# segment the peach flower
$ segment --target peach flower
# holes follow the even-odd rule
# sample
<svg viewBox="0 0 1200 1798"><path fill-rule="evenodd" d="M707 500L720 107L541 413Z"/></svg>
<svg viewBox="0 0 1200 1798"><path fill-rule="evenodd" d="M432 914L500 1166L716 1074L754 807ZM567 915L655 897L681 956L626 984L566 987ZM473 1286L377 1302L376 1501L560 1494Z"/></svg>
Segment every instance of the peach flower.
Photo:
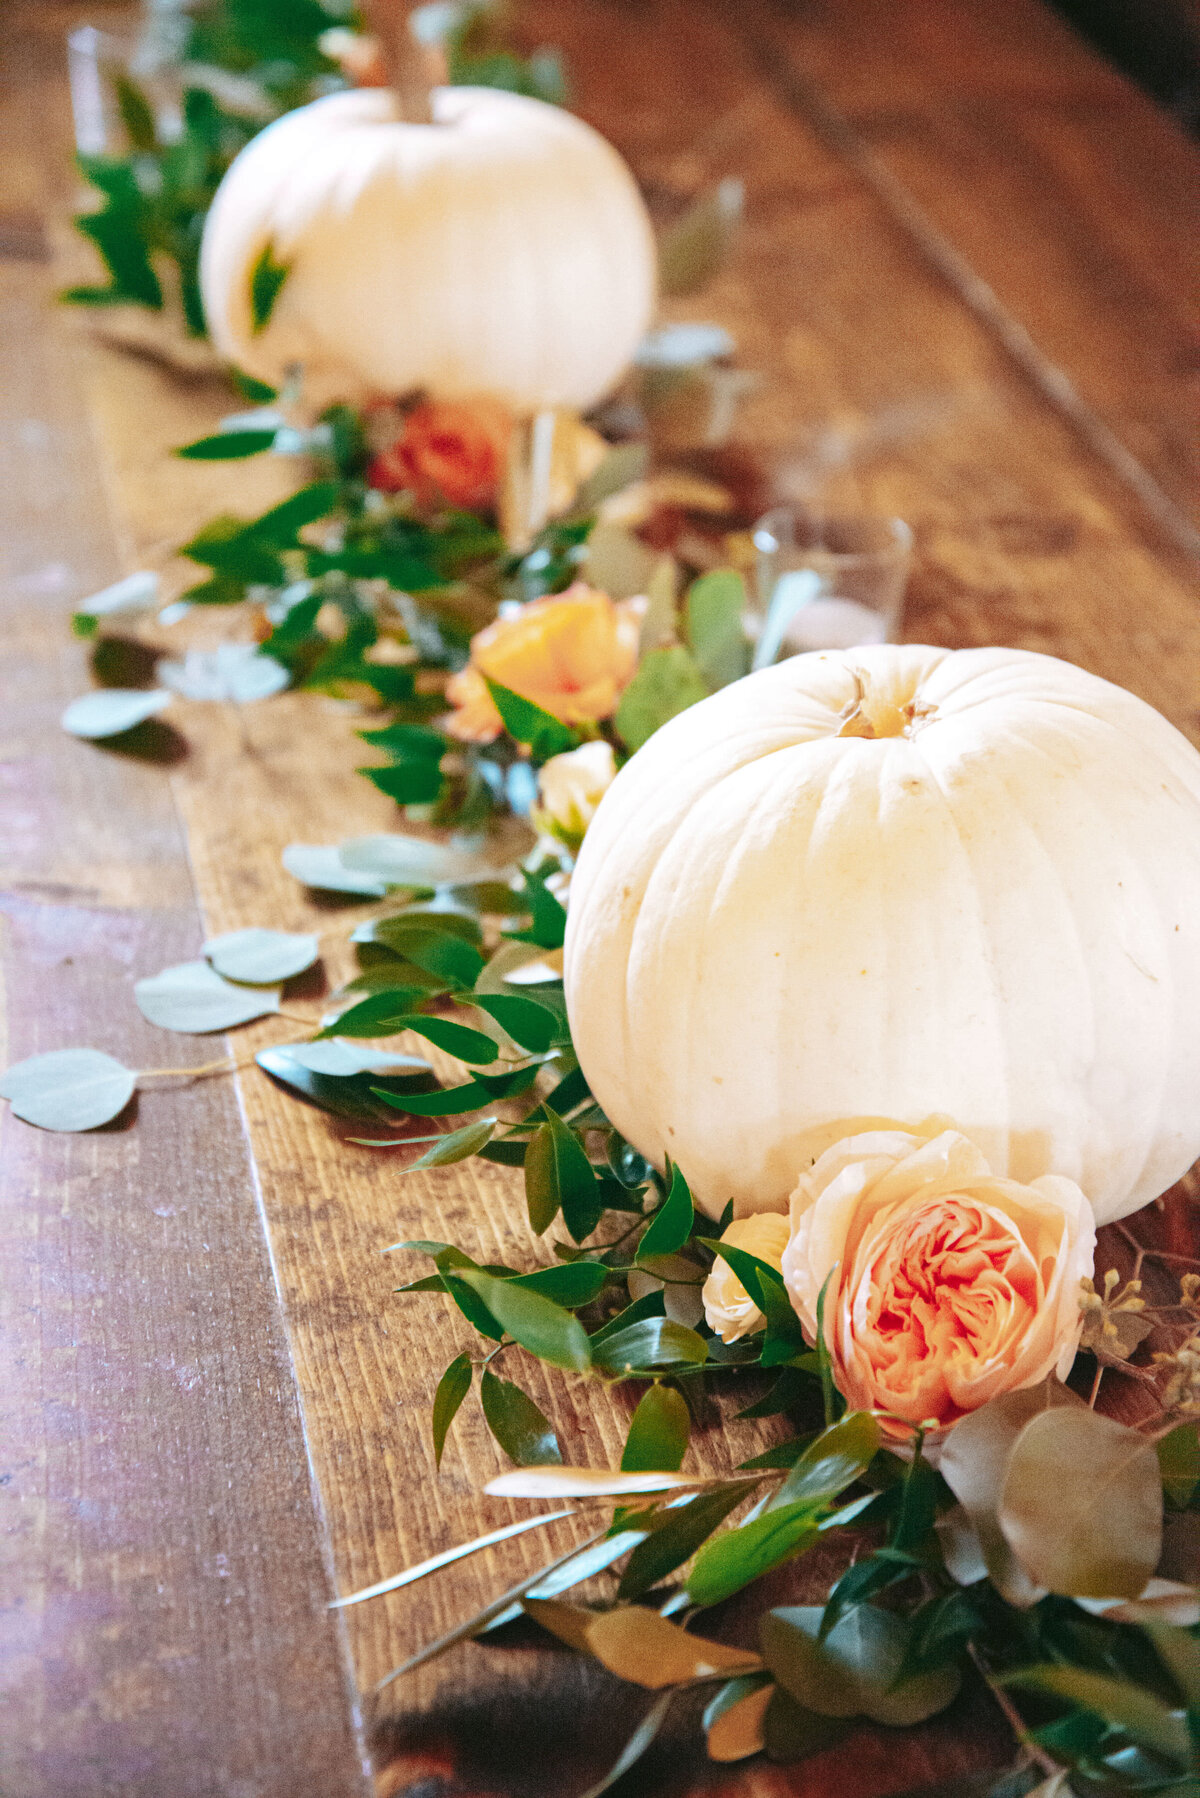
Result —
<svg viewBox="0 0 1200 1798"><path fill-rule="evenodd" d="M765 1318L730 1265L718 1258L703 1286L702 1296L706 1321L726 1344L765 1328ZM753 1255L777 1270L781 1268L781 1258L789 1239L790 1229L788 1218L778 1213L760 1213L730 1222L720 1240Z"/></svg>
<svg viewBox="0 0 1200 1798"><path fill-rule="evenodd" d="M486 685L485 676L530 700L570 726L608 718L636 667L640 627L636 600L615 604L608 595L579 582L560 595L528 602L512 617L502 617L472 639L470 665L447 683L446 696L456 709L444 725L450 734L464 741L489 742L501 734L503 725Z"/></svg>
<svg viewBox="0 0 1200 1798"><path fill-rule="evenodd" d="M1048 1174L1026 1185L993 1176L977 1146L952 1128L930 1137L897 1129L848 1137L824 1153L791 1194L791 1237L781 1261L785 1284L806 1331L815 1337L818 1294L832 1270L823 1317L836 1383L852 1408L878 1408L914 1423L929 1420L944 1428L1002 1393L1037 1384L1053 1371L1064 1378L1074 1358L1080 1331L1079 1280L1092 1272L1096 1230L1089 1202L1072 1180Z"/></svg>
<svg viewBox="0 0 1200 1798"><path fill-rule="evenodd" d="M495 506L504 474L512 421L508 412L495 401L481 399L470 402L424 400L407 414L401 435L371 461L367 477L370 486L388 492L409 491L424 505L443 504L477 510Z"/></svg>

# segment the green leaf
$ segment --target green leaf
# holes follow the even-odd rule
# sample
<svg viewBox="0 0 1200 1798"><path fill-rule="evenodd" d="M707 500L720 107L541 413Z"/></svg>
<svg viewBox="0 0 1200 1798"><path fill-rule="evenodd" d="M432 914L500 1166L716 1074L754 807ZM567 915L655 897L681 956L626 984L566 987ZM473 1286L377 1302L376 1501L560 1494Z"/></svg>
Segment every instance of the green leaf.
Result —
<svg viewBox="0 0 1200 1798"><path fill-rule="evenodd" d="M445 779L437 763L430 760L413 758L396 764L360 767L356 771L371 781L377 789L402 806L432 803L441 795Z"/></svg>
<svg viewBox="0 0 1200 1798"><path fill-rule="evenodd" d="M61 727L69 734L87 740L99 740L124 734L160 712L170 703L172 696L169 691L105 688L84 695L69 704L61 717Z"/></svg>
<svg viewBox="0 0 1200 1798"><path fill-rule="evenodd" d="M515 1276L511 1283L539 1293L566 1308L572 1309L592 1303L603 1288L608 1278L607 1271L603 1264L593 1261L577 1261L540 1268L528 1273Z"/></svg>
<svg viewBox="0 0 1200 1798"><path fill-rule="evenodd" d="M483 1118L443 1136L404 1171L410 1172L420 1168L449 1165L470 1158L489 1142L498 1124L497 1118Z"/></svg>
<svg viewBox="0 0 1200 1798"><path fill-rule="evenodd" d="M470 1081L455 1087L428 1094L396 1096L377 1086L371 1089L389 1108L417 1117L431 1117L455 1115L477 1109L486 1104L493 1097L483 1085L476 1081Z"/></svg>
<svg viewBox="0 0 1200 1798"><path fill-rule="evenodd" d="M865 1472L880 1447L880 1427L871 1412L859 1411L850 1413L818 1435L796 1463L771 1500L770 1510L780 1509L794 1502L822 1502L836 1497Z"/></svg>
<svg viewBox="0 0 1200 1798"><path fill-rule="evenodd" d="M405 953L414 964L456 988L469 990L484 968L484 958L474 946L455 934L439 933L412 937L405 943Z"/></svg>
<svg viewBox="0 0 1200 1798"><path fill-rule="evenodd" d="M674 1165L669 1193L662 1205L653 1215L649 1226L642 1237L636 1253L636 1263L641 1265L650 1260L677 1252L688 1241L694 1221L694 1207L689 1187L679 1167Z"/></svg>
<svg viewBox="0 0 1200 1798"><path fill-rule="evenodd" d="M593 1359L597 1346L634 1324L648 1318L664 1316L663 1290L656 1290L631 1303L619 1312L605 1324L593 1332L590 1339L593 1347Z"/></svg>
<svg viewBox="0 0 1200 1798"><path fill-rule="evenodd" d="M132 1099L137 1076L109 1055L88 1047L42 1053L10 1066L0 1078L0 1098L8 1099L14 1115L40 1128L58 1132L79 1132L98 1128L118 1116Z"/></svg>
<svg viewBox="0 0 1200 1798"><path fill-rule="evenodd" d="M290 271L290 266L276 261L272 244L269 239L264 245L251 269L249 291L253 337L259 335L266 327Z"/></svg>
<svg viewBox="0 0 1200 1798"><path fill-rule="evenodd" d="M397 987L374 993L341 1013L318 1033L317 1040L334 1037L384 1037L397 1034L406 1025L400 1021L412 1015L412 1006L428 997L428 990L409 987Z"/></svg>
<svg viewBox="0 0 1200 1798"><path fill-rule="evenodd" d="M279 1010L281 994L279 986L251 987L229 983L204 960L171 966L155 976L138 980L134 986L134 999L143 1016L158 1027L186 1034L203 1034L226 1030Z"/></svg>
<svg viewBox="0 0 1200 1798"><path fill-rule="evenodd" d="M314 964L320 953L320 940L315 934L298 934L263 928L251 927L209 939L204 945L204 954L216 971L228 980L253 985L274 985L299 975Z"/></svg>
<svg viewBox="0 0 1200 1798"><path fill-rule="evenodd" d="M1154 1444L1138 1431L1084 1407L1063 1406L1032 1417L1013 1444L1004 1475L998 1517L1006 1541L1032 1579L1049 1590L1071 1596L1137 1598L1156 1569L1162 1542L1162 1485Z"/></svg>
<svg viewBox="0 0 1200 1798"><path fill-rule="evenodd" d="M681 645L651 650L645 655L632 679L623 692L614 721L618 733L630 751L636 751L668 720L708 696L708 686L690 651Z"/></svg>
<svg viewBox="0 0 1200 1798"><path fill-rule="evenodd" d="M536 760L541 761L577 747L580 740L577 734L552 714L508 688L487 678L487 686L507 731L517 742L531 747Z"/></svg>
<svg viewBox="0 0 1200 1798"><path fill-rule="evenodd" d="M745 675L749 667L749 651L743 620L747 602L744 581L735 569L718 569L700 576L688 590L685 607L687 641L697 666L711 689L718 689Z"/></svg>
<svg viewBox="0 0 1200 1798"><path fill-rule="evenodd" d="M544 1108L546 1121L535 1130L525 1154L525 1187L531 1225L540 1235L549 1227L561 1207L568 1230L578 1242L594 1229L600 1214L594 1171L578 1139L555 1112Z"/></svg>
<svg viewBox="0 0 1200 1798"><path fill-rule="evenodd" d="M421 725L405 722L396 722L382 729L358 731L357 735L366 743L404 761L419 760L438 762L451 746L448 738L441 733Z"/></svg>
<svg viewBox="0 0 1200 1798"><path fill-rule="evenodd" d="M119 112L133 151L152 154L158 147L157 134L153 112L142 90L126 73L117 72L114 82Z"/></svg>
<svg viewBox="0 0 1200 1798"><path fill-rule="evenodd" d="M592 1357L596 1367L607 1374L621 1376L633 1373L663 1372L703 1365L707 1358L707 1345L697 1332L662 1316L650 1316L608 1334L599 1331L592 1339Z"/></svg>
<svg viewBox="0 0 1200 1798"><path fill-rule="evenodd" d="M228 461L245 459L272 449L277 433L274 427L268 429L254 430L248 429L218 433L201 438L179 448L175 453L179 458L202 461Z"/></svg>
<svg viewBox="0 0 1200 1798"><path fill-rule="evenodd" d="M516 1384L500 1379L485 1367L481 1379L481 1402L489 1428L505 1453L520 1466L562 1464L562 1455L554 1429L536 1404Z"/></svg>
<svg viewBox="0 0 1200 1798"><path fill-rule="evenodd" d="M472 1384L472 1364L469 1354L463 1353L456 1357L447 1367L440 1380L435 1394L432 1411L432 1432L435 1450L435 1463L439 1468L448 1431Z"/></svg>
<svg viewBox="0 0 1200 1798"><path fill-rule="evenodd" d="M468 1270L460 1277L480 1296L490 1312L514 1340L551 1365L579 1372L586 1371L592 1362L588 1340L582 1326L574 1316L542 1295L480 1271Z"/></svg>
<svg viewBox="0 0 1200 1798"><path fill-rule="evenodd" d="M713 1538L700 1550L687 1584L690 1602L704 1607L722 1601L764 1573L795 1557L816 1542L819 1536L815 1521L817 1508L813 1503L801 1502L768 1513Z"/></svg>
<svg viewBox="0 0 1200 1798"><path fill-rule="evenodd" d="M1152 1693L1132 1683L1079 1667L1055 1665L1039 1665L998 1676L1001 1684L1052 1693L1095 1713L1152 1752L1170 1761L1189 1763L1191 1758L1191 1739L1185 1718L1179 1710L1172 1710ZM1061 1420L1066 1412L1058 1410L1055 1420Z"/></svg>
<svg viewBox="0 0 1200 1798"><path fill-rule="evenodd" d="M1200 1482L1200 1433L1194 1421L1181 1424L1157 1441L1157 1451L1165 1496L1170 1504L1177 1509L1187 1508Z"/></svg>
<svg viewBox="0 0 1200 1798"><path fill-rule="evenodd" d="M545 949L562 948L565 939L566 913L561 904L545 885L544 881L526 872L524 879L532 916L532 924L528 930L503 932L509 942L528 942Z"/></svg>
<svg viewBox="0 0 1200 1798"><path fill-rule="evenodd" d="M757 1486L754 1480L743 1480L702 1493L685 1503L654 1513L645 1539L634 1549L618 1589L618 1599L635 1600L665 1578L694 1554L724 1519Z"/></svg>
<svg viewBox="0 0 1200 1798"><path fill-rule="evenodd" d="M622 1471L677 1471L682 1462L689 1442L690 1422L688 1407L682 1396L672 1388L656 1383L646 1390L631 1421L621 1461Z"/></svg>
<svg viewBox="0 0 1200 1798"><path fill-rule="evenodd" d="M649 463L648 445L644 442L627 442L610 447L600 463L580 486L575 496L574 507L583 512L594 511L602 501L644 477Z"/></svg>
<svg viewBox="0 0 1200 1798"><path fill-rule="evenodd" d="M558 1034L559 1024L556 1013L535 1000L518 995L475 993L470 1002L487 1013L521 1046L536 1054L548 1052Z"/></svg>
<svg viewBox="0 0 1200 1798"><path fill-rule="evenodd" d="M395 1025L395 1031L409 1030L424 1037L447 1052L470 1064L488 1065L497 1059L498 1052L496 1043L484 1034L449 1020L420 1013L410 1013Z"/></svg>

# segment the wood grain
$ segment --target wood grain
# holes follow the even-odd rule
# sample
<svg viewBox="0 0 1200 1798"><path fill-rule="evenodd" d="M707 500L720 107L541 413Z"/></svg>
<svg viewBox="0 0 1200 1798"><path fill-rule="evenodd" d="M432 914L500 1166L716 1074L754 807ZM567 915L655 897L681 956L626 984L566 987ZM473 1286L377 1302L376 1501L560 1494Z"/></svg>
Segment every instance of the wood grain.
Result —
<svg viewBox="0 0 1200 1798"><path fill-rule="evenodd" d="M13 1798L281 1798L304 1790L344 1798L365 1790L341 1633L329 1615L326 1551L244 1127L231 1084L173 1082L136 1100L134 1117L85 1136L47 1135L3 1113L0 1135L0 1789ZM0 957L6 1042L0 1060L90 1042L137 1066L198 1063L215 1049L164 1040L138 1017L130 976L194 954L202 938L184 837L163 769L69 741L58 728L62 705L88 684L84 653L64 629L67 609L120 572L68 340L54 327L47 269L28 259L0 263L0 608L5 652L0 660ZM61 46L47 67L35 39L5 45L9 87L0 105L9 150L15 109L25 111L20 143L27 154L49 82L60 93Z"/></svg>
<svg viewBox="0 0 1200 1798"><path fill-rule="evenodd" d="M993 257L986 278L1181 506L1189 477L1170 375L1180 351L1188 245L1156 183L1162 167L1194 180L1197 154L1141 111L1122 84L1030 3L1003 16L985 6L864 8L859 0L777 10L667 0L528 0L529 35L564 46L581 108L624 149L664 217L711 179L737 174L748 183L748 221L738 258L708 293L671 314L719 319L763 378L741 418L740 436L770 456L776 489L899 513L914 525L919 543L906 634L950 645L997 642L1056 652L1133 688L1200 740L1200 635L1195 568L1152 512L1024 372L868 183L806 115L799 90L770 72L786 65L835 99L968 257ZM400 1237L445 1234L487 1259L531 1252L516 1180L483 1164L401 1177L393 1159L346 1143L346 1132L248 1073L241 1095L339 1588L344 1593L518 1514L478 1490L501 1461L471 1405L455 1425L439 1479L433 1470L427 1411L436 1375L471 1334L439 1301L390 1293L414 1268L378 1251ZM329 842L396 823L393 809L352 772L358 758L344 707L290 695L247 714L250 754L223 708L180 704L173 712L190 751L168 776L146 773L148 817L171 796L182 817L205 930L260 924L325 930L329 979L343 970L337 937L363 910L319 907L280 869L286 841ZM628 1687L605 1710L603 1677L553 1655L469 1647L388 1695L386 1790L460 1776L467 1791L546 1792L578 1770L582 1786L631 1720ZM256 469L204 469L168 459L168 448L211 427L226 404L218 387L118 353L81 331L80 371L127 566L151 564L182 580L169 548L224 504L251 510ZM987 1710L970 1699L971 1732L957 1716L905 1741L867 1731L837 1757L790 1771L697 1772L674 1736L646 1791L689 1781L726 1793L896 1792L1004 1754ZM362 1686L582 1532L574 1520L504 1546L415 1589L345 1613ZM525 1383L559 1426L569 1457L598 1464L618 1458L629 1401L532 1370ZM179 1099L176 1185L185 1192L216 1178L193 1093ZM765 1438L744 1424L702 1439L698 1464L729 1467ZM73 866L96 864L135 901L125 842L106 856L83 840ZM120 978L156 970L167 949L151 934L128 947ZM1111 292L1140 244L1162 256L1146 287ZM50 656L62 646L65 593L34 635ZM106 1137L119 1164L142 1153L149 1100L136 1137ZM290 1033L274 1020L238 1035L246 1047ZM72 766L107 768L100 754L71 747ZM1009 108L1021 124L1014 149L1000 142ZM177 1060L177 1039L160 1035L153 1056ZM215 1121L212 1141L234 1141L235 1121ZM241 1392L220 1400L238 1417Z"/></svg>

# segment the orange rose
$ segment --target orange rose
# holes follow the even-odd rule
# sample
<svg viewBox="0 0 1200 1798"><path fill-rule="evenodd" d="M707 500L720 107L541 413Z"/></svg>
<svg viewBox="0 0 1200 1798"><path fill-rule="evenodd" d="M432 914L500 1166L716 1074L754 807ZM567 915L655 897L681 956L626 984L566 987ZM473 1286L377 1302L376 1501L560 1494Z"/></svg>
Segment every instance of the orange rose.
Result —
<svg viewBox="0 0 1200 1798"><path fill-rule="evenodd" d="M610 716L636 667L640 626L637 602L614 603L607 595L578 582L561 595L532 601L511 617L502 617L472 639L470 665L447 684L446 695L455 709L444 727L462 741L488 742L499 736L504 726L487 688L485 677L518 693L569 725L594 722Z"/></svg>
<svg viewBox="0 0 1200 1798"><path fill-rule="evenodd" d="M481 399L470 403L428 400L417 405L407 414L401 436L371 462L367 476L370 486L389 492L409 491L425 506L440 503L476 510L495 506L502 483L512 424L509 414L496 402Z"/></svg>
<svg viewBox="0 0 1200 1798"><path fill-rule="evenodd" d="M976 1145L952 1129L931 1137L896 1129L847 1138L824 1153L791 1194L791 1237L781 1263L785 1283L806 1331L815 1336L817 1298L828 1277L824 1321L836 1383L852 1408L877 1408L917 1424L927 1419L944 1428L1004 1392L1037 1384L1054 1369L1063 1378L1072 1364L1080 1332L1079 1280L1092 1272L1095 1230L1091 1207L1070 1179L1046 1175L1027 1185L994 1176Z"/></svg>

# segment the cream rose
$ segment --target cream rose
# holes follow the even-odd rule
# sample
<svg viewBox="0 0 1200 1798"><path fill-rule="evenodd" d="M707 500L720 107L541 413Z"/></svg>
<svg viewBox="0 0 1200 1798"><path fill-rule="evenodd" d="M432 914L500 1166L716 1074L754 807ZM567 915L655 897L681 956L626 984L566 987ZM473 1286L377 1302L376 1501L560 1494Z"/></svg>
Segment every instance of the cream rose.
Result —
<svg viewBox="0 0 1200 1798"><path fill-rule="evenodd" d="M726 1343L731 1343L764 1327L766 1320L729 1264L718 1258L701 1290L705 1317L709 1326ZM790 1228L788 1218L778 1213L761 1213L729 1223L720 1240L753 1255L778 1270L789 1238Z"/></svg>
<svg viewBox="0 0 1200 1798"><path fill-rule="evenodd" d="M615 753L610 743L599 740L583 744L580 748L553 757L543 765L538 776L540 803L532 818L536 826L575 847L581 842L600 802L616 775Z"/></svg>
<svg viewBox="0 0 1200 1798"><path fill-rule="evenodd" d="M782 1258L783 1279L805 1330L815 1337L817 1299L830 1273L823 1320L836 1383L852 1408L877 1408L914 1423L929 1420L944 1428L1004 1392L1037 1384L1053 1370L1062 1378L1071 1367L1080 1334L1079 1280L1092 1272L1096 1230L1089 1202L1071 1179L1046 1175L1027 1185L993 1176L981 1152L962 1134L946 1128L934 1136L882 1130L845 1139L824 1153L790 1195L791 1236Z"/></svg>

